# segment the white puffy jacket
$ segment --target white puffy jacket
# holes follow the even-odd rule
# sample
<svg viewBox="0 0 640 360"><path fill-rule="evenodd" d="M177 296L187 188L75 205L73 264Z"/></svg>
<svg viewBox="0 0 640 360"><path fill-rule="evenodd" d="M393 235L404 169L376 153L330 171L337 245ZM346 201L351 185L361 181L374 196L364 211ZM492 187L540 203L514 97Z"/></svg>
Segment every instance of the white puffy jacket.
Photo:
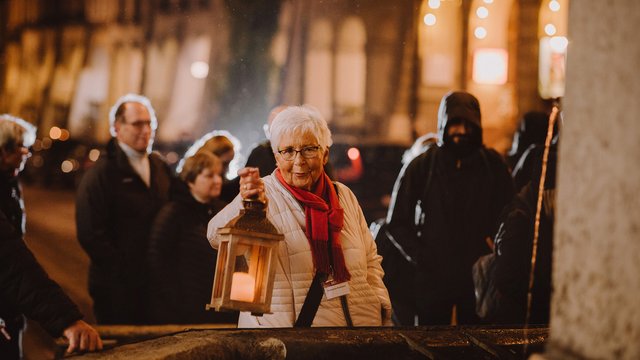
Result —
<svg viewBox="0 0 640 360"><path fill-rule="evenodd" d="M284 234L285 240L280 243L271 308L272 313L259 317L253 316L248 312L241 313L238 324L240 328L268 327L292 327L302 307L314 275L313 263L310 246L305 234L305 214L301 205L278 181L274 176L270 175L263 178L266 193L268 200L267 217L280 233ZM351 275L350 292L347 296L349 310L354 326L372 326L391 325L391 306L388 292L382 280L384 273L380 265L382 257L378 255L375 243L369 231L363 214L355 196L349 188L342 184L336 183L340 203L344 210L344 225L340 239L347 267ZM312 326L347 326L339 297L328 300L324 294ZM218 228L223 227L238 214L242 206L239 195L209 222L207 236L214 249L218 247L216 236Z"/></svg>

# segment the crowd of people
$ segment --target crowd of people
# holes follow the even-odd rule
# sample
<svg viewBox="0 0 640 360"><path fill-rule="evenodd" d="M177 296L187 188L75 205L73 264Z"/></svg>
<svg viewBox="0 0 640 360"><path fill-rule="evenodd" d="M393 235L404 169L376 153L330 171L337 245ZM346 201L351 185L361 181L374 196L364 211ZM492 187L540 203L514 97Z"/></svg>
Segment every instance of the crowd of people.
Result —
<svg viewBox="0 0 640 360"><path fill-rule="evenodd" d="M78 241L90 257L89 288L97 324L234 323L241 327L441 325L494 323L548 322L556 142L552 146L544 197L533 316L525 316L529 276L544 138L545 114L528 114L508 159L484 145L479 101L470 93L459 91L444 95L438 111L438 133L423 136L403 160L404 165L396 181L387 218L379 222L380 230L372 235L356 197L348 187L332 179L329 156L333 136L323 116L312 106L276 106L265 124L266 141L256 146L235 179L227 179L229 164L238 149L231 134L218 130L205 135L186 152L175 175L162 157L152 149L158 122L150 101L145 96L128 94L116 101L109 114L111 139L96 163L84 174L76 193L76 221ZM42 269L24 243L24 207L18 178L35 137L35 127L19 118L4 114L0 119L0 356L20 358L19 339L25 316L41 323L50 334L69 338L69 352L100 350L103 344L96 330L83 321L77 307ZM219 238L216 232L239 214L247 198L264 203L268 219L285 238L278 248L270 315L256 316L248 312L219 312L204 309L210 301ZM478 282L474 277L474 263L491 253L495 259L490 275L495 286L495 311L489 316L477 311ZM339 285L342 292L329 291L330 285ZM511 170L514 166L519 179L514 183Z"/></svg>

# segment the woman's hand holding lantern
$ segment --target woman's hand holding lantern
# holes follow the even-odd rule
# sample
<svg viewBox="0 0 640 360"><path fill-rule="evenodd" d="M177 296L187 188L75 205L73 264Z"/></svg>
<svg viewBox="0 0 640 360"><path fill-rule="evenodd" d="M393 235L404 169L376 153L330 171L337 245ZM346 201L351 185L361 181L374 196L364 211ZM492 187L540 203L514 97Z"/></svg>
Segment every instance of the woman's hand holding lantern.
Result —
<svg viewBox="0 0 640 360"><path fill-rule="evenodd" d="M243 199L256 199L264 203L268 202L267 201L265 191L264 184L260 176L258 168L246 167L238 171L238 175L240 176L240 194Z"/></svg>

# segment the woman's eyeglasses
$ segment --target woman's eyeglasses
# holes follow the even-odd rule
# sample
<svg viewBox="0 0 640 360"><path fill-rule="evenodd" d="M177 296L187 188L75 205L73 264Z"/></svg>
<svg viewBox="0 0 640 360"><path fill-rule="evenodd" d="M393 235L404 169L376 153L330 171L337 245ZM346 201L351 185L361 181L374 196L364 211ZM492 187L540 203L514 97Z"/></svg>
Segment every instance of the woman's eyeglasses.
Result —
<svg viewBox="0 0 640 360"><path fill-rule="evenodd" d="M320 146L307 146L297 150L292 147L288 147L277 152L282 156L282 158L287 161L291 161L295 159L297 152L301 154L303 158L310 159L314 158L318 156L320 150Z"/></svg>

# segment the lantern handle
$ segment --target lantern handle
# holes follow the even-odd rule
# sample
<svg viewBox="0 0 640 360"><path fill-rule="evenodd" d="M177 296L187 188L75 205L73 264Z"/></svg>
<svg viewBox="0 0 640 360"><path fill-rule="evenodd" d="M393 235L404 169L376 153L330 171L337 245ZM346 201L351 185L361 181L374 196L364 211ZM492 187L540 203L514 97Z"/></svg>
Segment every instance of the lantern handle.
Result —
<svg viewBox="0 0 640 360"><path fill-rule="evenodd" d="M251 197L253 198L242 199L243 208L245 213L250 213L250 214L266 216L266 202L260 200L256 197Z"/></svg>

